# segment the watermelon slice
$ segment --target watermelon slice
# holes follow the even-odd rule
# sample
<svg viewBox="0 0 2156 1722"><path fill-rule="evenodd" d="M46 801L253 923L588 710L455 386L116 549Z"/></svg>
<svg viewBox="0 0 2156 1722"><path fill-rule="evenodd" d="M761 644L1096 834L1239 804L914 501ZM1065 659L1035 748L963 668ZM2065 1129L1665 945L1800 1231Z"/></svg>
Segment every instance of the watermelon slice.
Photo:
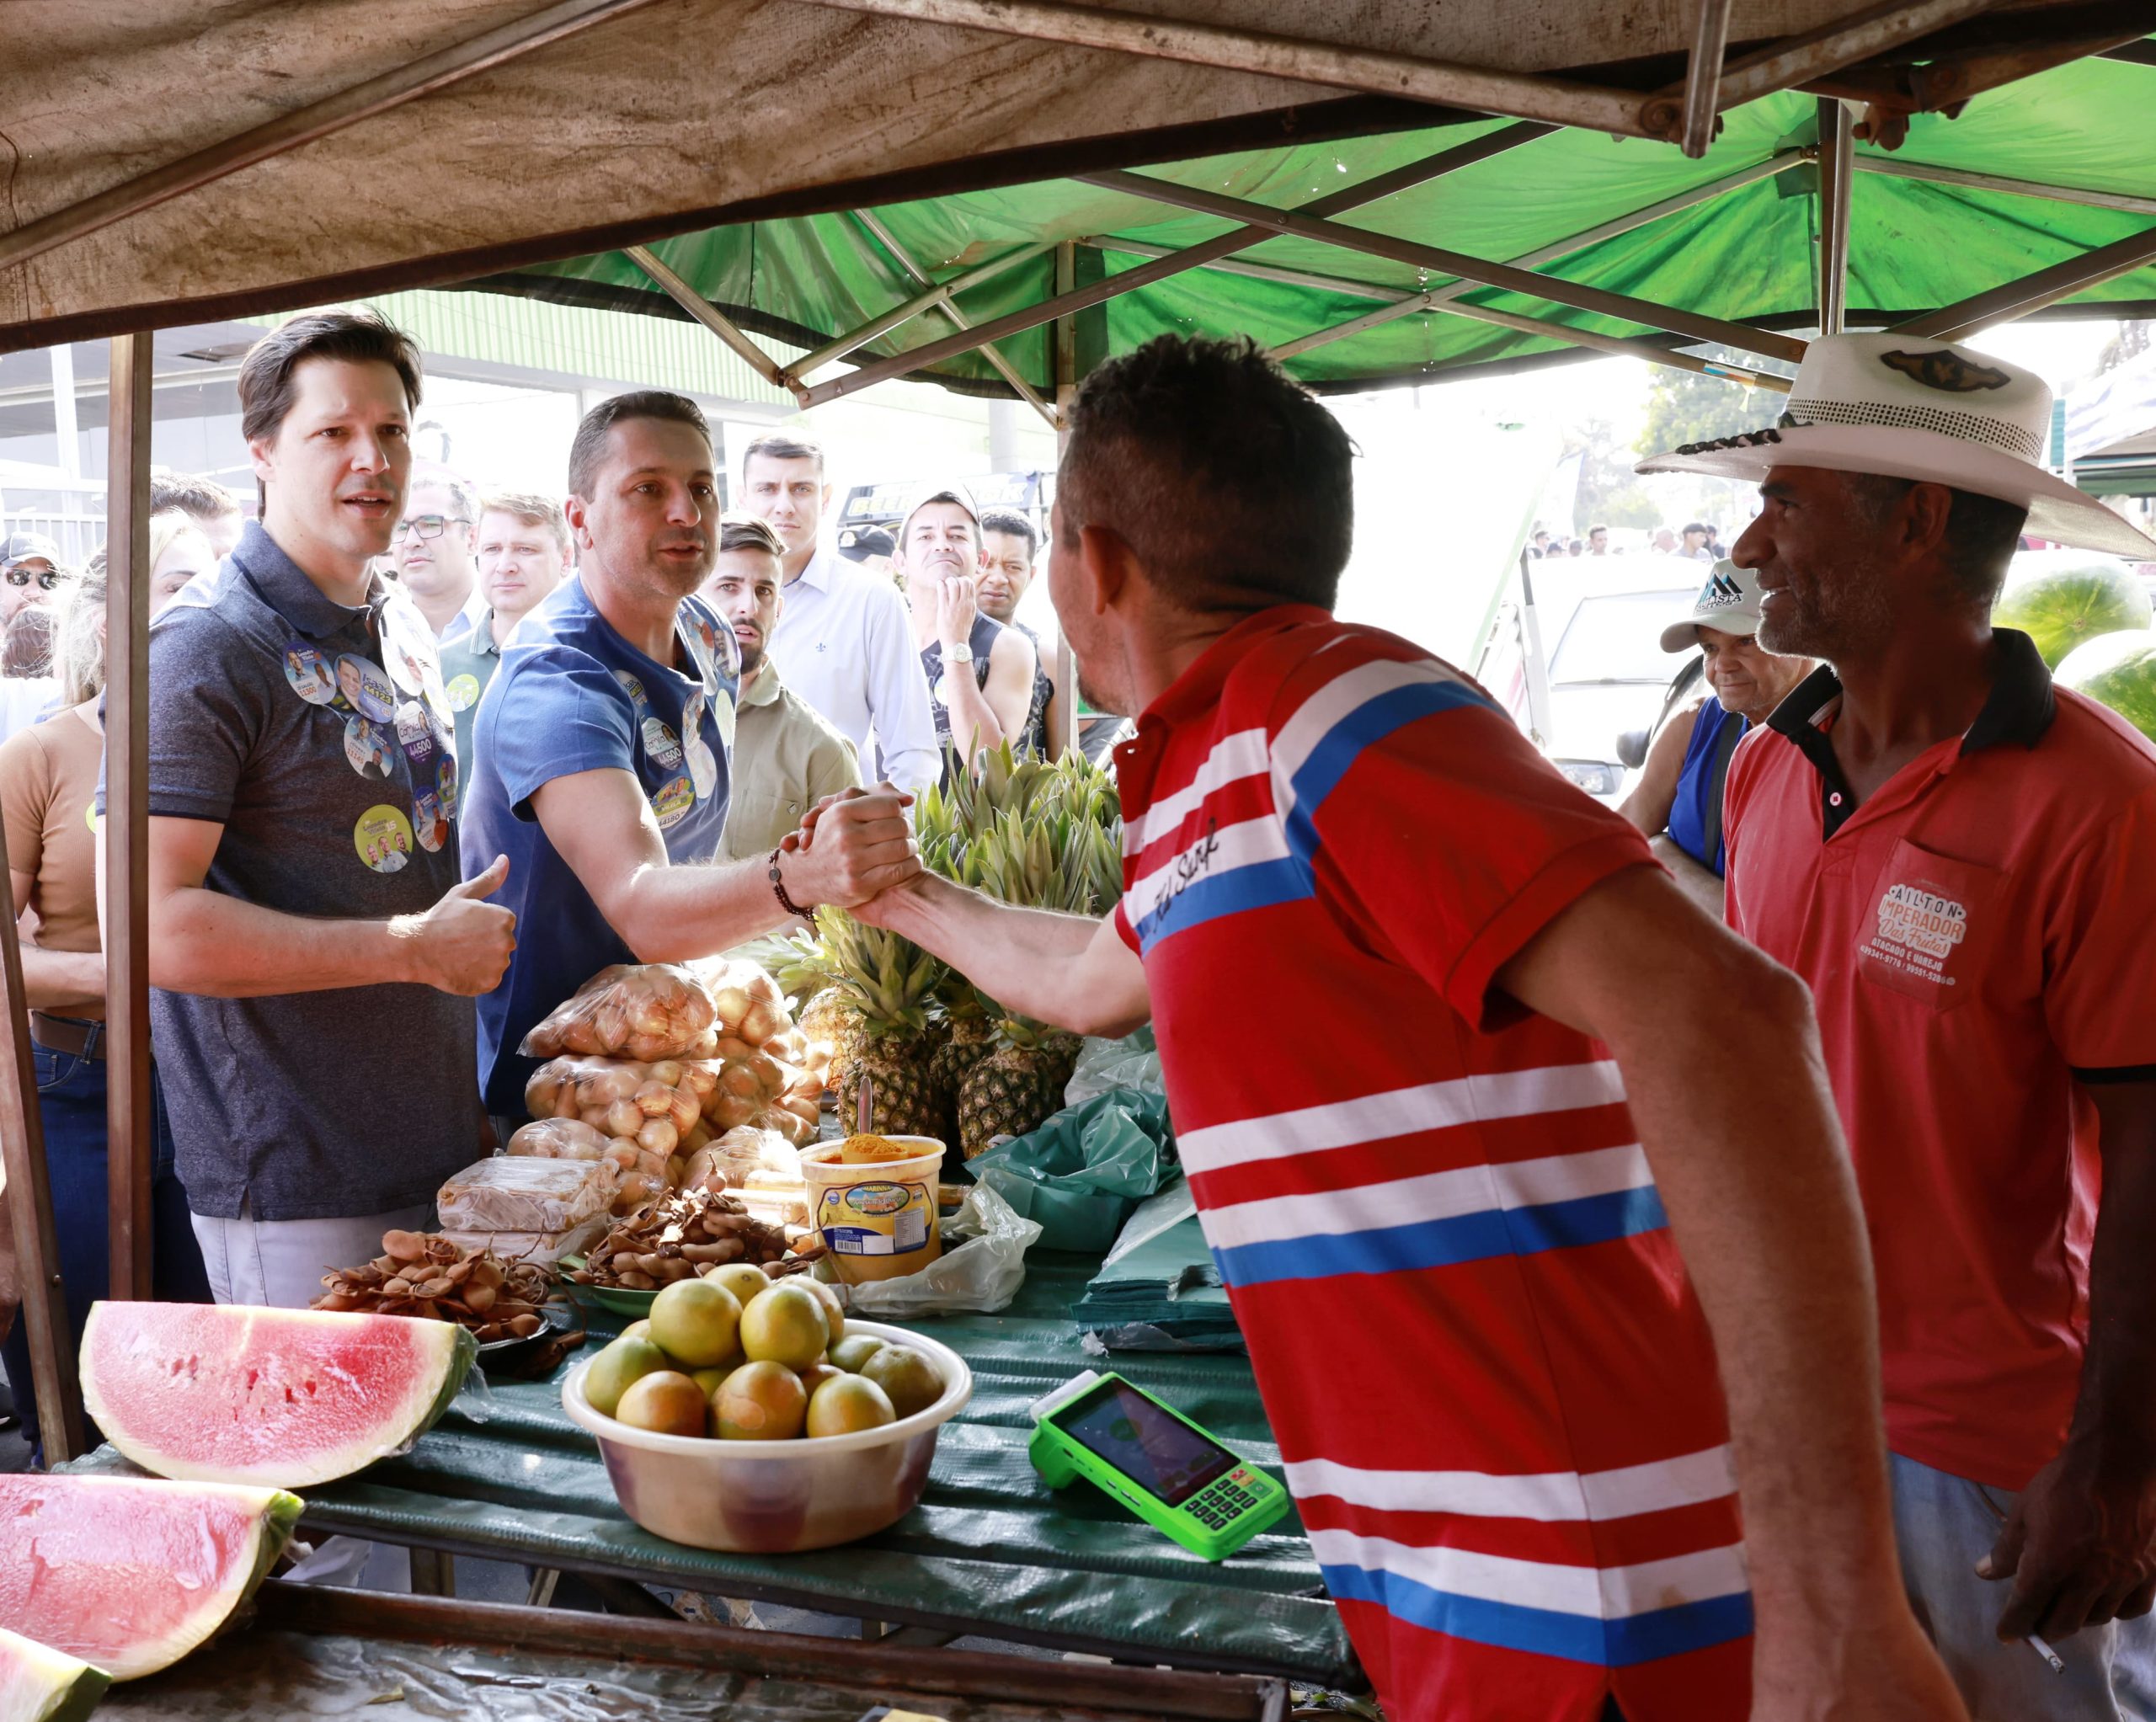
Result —
<svg viewBox="0 0 2156 1722"><path fill-rule="evenodd" d="M77 1722L88 1717L110 1682L109 1676L88 1664L0 1627L0 1717L13 1722Z"/></svg>
<svg viewBox="0 0 2156 1722"><path fill-rule="evenodd" d="M227 1623L285 1546L303 1507L298 1498L280 1490L95 1475L0 1475L0 1624L123 1682L154 1672L186 1655Z"/></svg>
<svg viewBox="0 0 2156 1722"><path fill-rule="evenodd" d="M459 1389L477 1353L472 1335L451 1323L424 1319L246 1306L102 1302L93 1304L82 1338L80 1369L85 1408L115 1447L143 1469L170 1479L302 1488L346 1475L407 1447L436 1420Z"/></svg>

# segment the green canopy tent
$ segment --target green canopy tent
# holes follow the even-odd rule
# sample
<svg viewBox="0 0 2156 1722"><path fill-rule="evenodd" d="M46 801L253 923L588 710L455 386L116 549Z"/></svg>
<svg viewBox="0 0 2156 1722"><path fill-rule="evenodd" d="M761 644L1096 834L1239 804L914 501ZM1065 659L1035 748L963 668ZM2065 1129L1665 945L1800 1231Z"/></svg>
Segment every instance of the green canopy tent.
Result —
<svg viewBox="0 0 2156 1722"><path fill-rule="evenodd" d="M1250 333L1319 390L1366 389L1628 349L1700 369L1685 350L1710 343L1783 364L1758 367L1769 388L1802 346L1779 331L1908 323L1913 333L1952 335L2019 315L2130 317L2156 306L2156 52L2140 40L1983 92L1956 113L1915 113L1897 148L1851 137L1851 107L1834 99L1781 90L1724 113L1721 133L1696 160L1650 139L1483 118L692 232L638 247L482 277L472 287L705 321L729 339L749 329L807 351L766 371L810 407L894 375L930 379L963 392L1029 397L1051 419L1057 382L1161 333ZM1075 364L1059 373L1052 335L1059 307L1071 311Z"/></svg>

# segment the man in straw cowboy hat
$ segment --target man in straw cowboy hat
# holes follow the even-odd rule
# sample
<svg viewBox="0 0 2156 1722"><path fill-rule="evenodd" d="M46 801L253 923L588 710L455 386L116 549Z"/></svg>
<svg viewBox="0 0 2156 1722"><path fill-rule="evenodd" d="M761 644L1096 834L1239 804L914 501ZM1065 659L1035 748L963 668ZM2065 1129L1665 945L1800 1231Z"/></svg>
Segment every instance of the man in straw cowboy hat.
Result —
<svg viewBox="0 0 2156 1722"><path fill-rule="evenodd" d="M2127 556L2156 556L2156 544L2042 467L2052 397L2036 376L1981 352L1894 333L1822 338L1810 347L1780 425L1652 458L1639 469L1762 480L1763 509L1732 552L1764 589L1760 644L1825 661L1737 751L1726 786L1730 924L1809 979L1866 1213L1878 1282L1886 1413L1904 1581L1977 1718L2146 1717L2156 1708L2156 1279L2147 1263L2156 1216L2156 946L2148 897L2156 876L2156 750L2117 717L2052 682L2031 639L1988 621L2020 532Z"/></svg>

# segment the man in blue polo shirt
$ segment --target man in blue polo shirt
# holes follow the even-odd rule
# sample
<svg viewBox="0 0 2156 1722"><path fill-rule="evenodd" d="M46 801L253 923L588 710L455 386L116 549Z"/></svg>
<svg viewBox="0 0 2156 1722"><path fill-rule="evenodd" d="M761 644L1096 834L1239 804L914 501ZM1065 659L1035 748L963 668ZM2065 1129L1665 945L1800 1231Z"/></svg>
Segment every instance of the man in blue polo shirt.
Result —
<svg viewBox="0 0 2156 1722"><path fill-rule="evenodd" d="M536 1063L516 1051L526 1032L597 971L612 963L680 961L724 951L822 904L853 904L919 871L900 794L885 786L825 810L813 848L713 866L728 804L739 658L732 632L695 593L715 562L719 511L712 443L701 410L682 396L647 390L610 398L584 417L571 449L566 512L580 568L522 622L477 710L463 853L470 873L509 856L507 902L533 929L498 987L479 1000L478 1068L487 1111L504 1123L524 1116L524 1085Z"/></svg>

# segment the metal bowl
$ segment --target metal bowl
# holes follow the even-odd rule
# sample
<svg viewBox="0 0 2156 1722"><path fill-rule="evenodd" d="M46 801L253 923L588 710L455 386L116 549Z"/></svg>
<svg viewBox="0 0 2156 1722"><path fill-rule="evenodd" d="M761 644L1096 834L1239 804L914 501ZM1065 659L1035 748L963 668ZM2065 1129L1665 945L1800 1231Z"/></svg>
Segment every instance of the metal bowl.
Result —
<svg viewBox="0 0 2156 1722"><path fill-rule="evenodd" d="M849 1317L846 1330L910 1346L927 1355L946 1385L943 1394L931 1407L880 1428L836 1436L779 1442L723 1441L651 1432L632 1428L595 1410L584 1396L583 1382L593 1360L580 1362L563 1383L563 1406L570 1419L596 1438L618 1501L628 1517L654 1534L695 1547L741 1553L790 1553L849 1543L885 1528L914 1509L924 1491L940 1427L967 1404L974 1387L970 1369L950 1347L913 1330Z"/></svg>

